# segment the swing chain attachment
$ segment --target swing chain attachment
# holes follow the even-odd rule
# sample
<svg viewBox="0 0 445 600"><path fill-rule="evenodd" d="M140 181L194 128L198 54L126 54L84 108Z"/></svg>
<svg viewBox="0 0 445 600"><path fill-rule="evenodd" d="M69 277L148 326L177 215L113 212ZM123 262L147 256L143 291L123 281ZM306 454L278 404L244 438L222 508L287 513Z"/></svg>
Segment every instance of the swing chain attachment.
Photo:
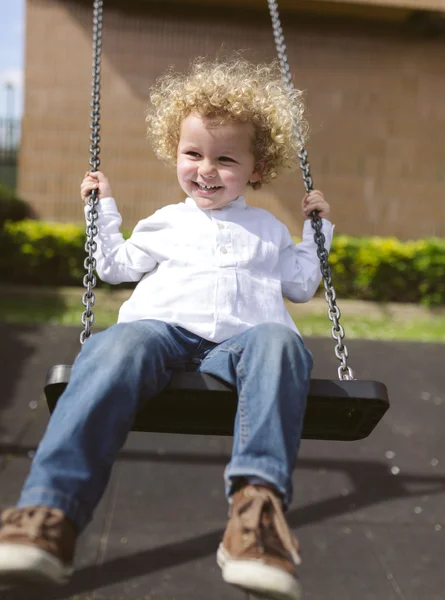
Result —
<svg viewBox="0 0 445 600"><path fill-rule="evenodd" d="M89 172L96 172L100 165L100 98L101 76L102 31L103 17L103 0L94 0L93 9L93 54L91 104L90 146L89 150L91 155L89 162L91 168ZM93 289L96 285L97 281L94 271L96 267L96 261L93 255L97 249L97 244L95 240L98 231L96 223L98 216L96 208L99 198L97 189L93 189L88 200L88 210L86 216L86 237L85 250L87 254L83 265L87 271L83 279L83 285L86 290L81 298L85 309L82 314L81 321L84 327L80 335L80 342L82 346L88 338L92 335L91 328L95 320L94 313L92 309L95 304L95 296Z"/></svg>
<svg viewBox="0 0 445 600"><path fill-rule="evenodd" d="M325 292L325 296L328 307L328 316L333 325L331 329L332 338L337 341L334 352L341 364L338 368L338 374L339 380L354 380L353 370L348 366L347 361L349 354L346 346L343 342L345 334L343 327L339 322L341 314L336 302L336 294L332 282L331 270L328 259L329 254L325 247L325 237L322 231L322 221L317 212L313 210L311 223L314 230L314 239L317 246L317 254L320 262L320 266ZM267 0L272 24L274 39L283 81L288 93L292 94L294 89L283 31L281 24L277 0ZM311 176L307 150L304 146L300 130L298 126L294 132L301 149L298 155L300 167L306 192L310 193L313 189L313 180Z"/></svg>

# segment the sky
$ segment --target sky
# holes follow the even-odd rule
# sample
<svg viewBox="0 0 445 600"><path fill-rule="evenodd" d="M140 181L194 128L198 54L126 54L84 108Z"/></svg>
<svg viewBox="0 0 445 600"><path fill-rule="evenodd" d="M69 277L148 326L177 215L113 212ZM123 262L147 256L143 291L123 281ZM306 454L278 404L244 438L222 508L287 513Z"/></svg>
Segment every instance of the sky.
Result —
<svg viewBox="0 0 445 600"><path fill-rule="evenodd" d="M0 117L6 116L8 103L8 93L9 95L9 102L14 104L14 116L18 117L22 115L23 93L24 44L25 30L25 0L0 0ZM6 84L12 84L14 89L12 93L6 90Z"/></svg>

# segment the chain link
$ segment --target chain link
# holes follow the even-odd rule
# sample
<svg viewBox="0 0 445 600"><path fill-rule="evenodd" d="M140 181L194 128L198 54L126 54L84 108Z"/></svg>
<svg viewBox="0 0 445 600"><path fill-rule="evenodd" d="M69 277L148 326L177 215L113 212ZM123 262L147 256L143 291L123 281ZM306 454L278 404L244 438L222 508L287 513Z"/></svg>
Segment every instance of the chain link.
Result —
<svg viewBox="0 0 445 600"><path fill-rule="evenodd" d="M340 380L354 380L354 373L347 363L348 351L344 343L344 330L339 322L341 314L336 302L336 294L332 282L331 271L328 260L328 253L325 247L325 237L322 231L322 221L315 210L312 214L312 227L314 231L314 239L317 246L317 253L319 260L325 292L325 296L328 307L328 316L333 324L331 331L333 339L337 341L334 352L341 364L338 369L338 376ZM284 37L280 19L277 0L268 0L268 4L272 23L273 34L283 80L286 89L290 94L294 90ZM304 147L299 127L297 126L295 135L302 148L298 155L304 184L307 194L313 190L313 185L307 151Z"/></svg>
<svg viewBox="0 0 445 600"><path fill-rule="evenodd" d="M91 173L97 171L100 165L100 101L102 34L103 14L103 0L94 0L93 7L93 62L92 67L91 116L90 152L91 156L89 161ZM80 335L80 341L82 345L92 335L91 328L95 320L93 309L95 302L95 295L93 291L97 281L94 272L96 265L94 254L97 248L95 238L98 232L96 223L98 216L96 208L99 198L95 188L90 195L88 201L89 210L86 219L86 238L85 249L87 256L84 262L84 266L87 271L83 279L83 285L86 290L81 298L85 309L80 320L84 327Z"/></svg>

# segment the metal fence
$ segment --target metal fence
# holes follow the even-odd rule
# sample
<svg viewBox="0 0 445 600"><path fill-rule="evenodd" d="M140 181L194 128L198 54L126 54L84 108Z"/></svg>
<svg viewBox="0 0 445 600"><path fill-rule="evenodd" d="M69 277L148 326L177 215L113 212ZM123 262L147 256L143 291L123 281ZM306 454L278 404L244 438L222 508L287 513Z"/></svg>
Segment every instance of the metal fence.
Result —
<svg viewBox="0 0 445 600"><path fill-rule="evenodd" d="M15 189L17 181L17 170L18 154L20 145L21 127L20 120L16 119L0 117L0 183L5 184Z"/></svg>

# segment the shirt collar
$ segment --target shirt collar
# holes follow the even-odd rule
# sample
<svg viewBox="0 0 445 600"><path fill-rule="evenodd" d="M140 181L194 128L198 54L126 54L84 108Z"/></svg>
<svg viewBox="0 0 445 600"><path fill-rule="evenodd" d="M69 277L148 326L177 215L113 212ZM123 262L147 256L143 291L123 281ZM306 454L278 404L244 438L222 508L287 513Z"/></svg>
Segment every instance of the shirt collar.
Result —
<svg viewBox="0 0 445 600"><path fill-rule="evenodd" d="M244 197L243 196L239 196L239 197L221 209L217 209L215 210L221 211L226 209L230 209L235 208L242 209L247 208L247 203ZM197 207L196 203L191 197L187 197L185 201L185 204Z"/></svg>

